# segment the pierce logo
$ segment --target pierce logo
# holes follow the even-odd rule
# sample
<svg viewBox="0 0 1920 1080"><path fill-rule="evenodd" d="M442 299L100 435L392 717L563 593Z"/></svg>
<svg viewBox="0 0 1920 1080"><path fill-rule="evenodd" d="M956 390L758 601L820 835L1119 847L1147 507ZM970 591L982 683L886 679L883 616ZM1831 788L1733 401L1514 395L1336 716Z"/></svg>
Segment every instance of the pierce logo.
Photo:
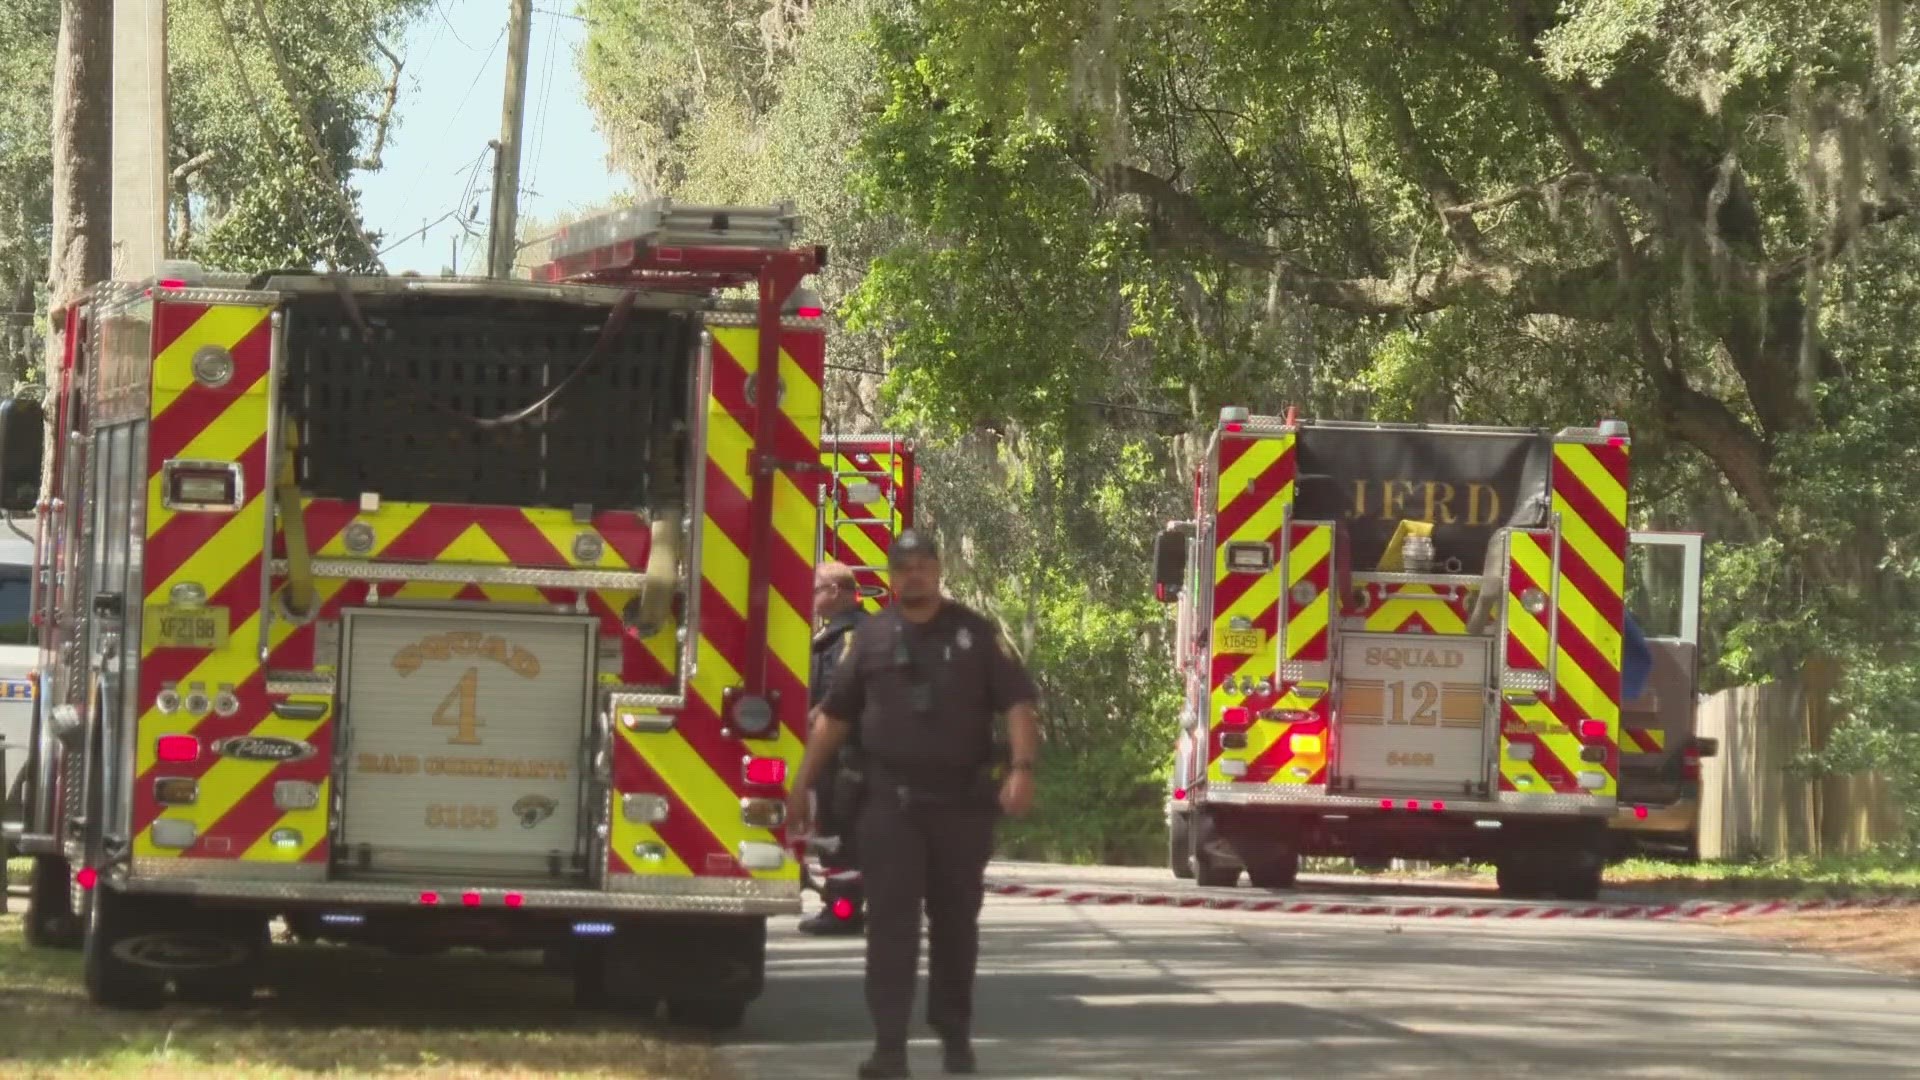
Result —
<svg viewBox="0 0 1920 1080"><path fill-rule="evenodd" d="M211 748L216 755L236 760L280 763L304 760L318 752L313 745L306 742L276 737L258 736L231 736L214 741Z"/></svg>

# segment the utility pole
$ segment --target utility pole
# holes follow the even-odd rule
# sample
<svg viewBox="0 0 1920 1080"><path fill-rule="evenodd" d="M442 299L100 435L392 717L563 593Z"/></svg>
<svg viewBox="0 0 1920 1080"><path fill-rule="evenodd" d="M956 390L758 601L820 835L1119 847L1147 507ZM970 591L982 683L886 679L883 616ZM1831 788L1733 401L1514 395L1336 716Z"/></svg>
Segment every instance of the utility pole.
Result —
<svg viewBox="0 0 1920 1080"><path fill-rule="evenodd" d="M112 274L115 279L136 280L154 276L166 255L169 163L165 136L168 130L167 99L166 0L113 0L112 103Z"/></svg>
<svg viewBox="0 0 1920 1080"><path fill-rule="evenodd" d="M511 0L511 9L501 135L496 147L488 267L488 277L510 277L517 248L517 202L532 9L531 0Z"/></svg>

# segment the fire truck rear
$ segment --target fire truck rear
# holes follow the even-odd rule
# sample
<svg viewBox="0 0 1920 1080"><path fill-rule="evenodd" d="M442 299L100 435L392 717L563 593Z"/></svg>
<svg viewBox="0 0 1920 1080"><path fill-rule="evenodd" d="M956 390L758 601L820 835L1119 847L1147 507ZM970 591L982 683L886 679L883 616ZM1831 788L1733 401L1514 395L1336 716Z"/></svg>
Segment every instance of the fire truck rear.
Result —
<svg viewBox="0 0 1920 1080"><path fill-rule="evenodd" d="M1244 868L1255 887L1289 887L1303 856L1492 861L1505 894L1591 897L1599 889L1608 821L1615 809L1621 754L1620 668L1630 440L1622 422L1556 432L1506 428L1359 423L1256 416L1227 408L1195 479L1193 519L1171 524L1155 544L1156 595L1178 604L1178 670L1187 684L1170 795L1171 863L1206 885L1232 885Z"/></svg>
<svg viewBox="0 0 1920 1080"><path fill-rule="evenodd" d="M68 313L52 494L39 517L40 680L21 849L36 856L28 929L38 944L84 944L87 989L103 1005L152 1007L168 986L193 999L243 1000L254 988L270 919L281 916L296 935L426 951L455 946L544 949L573 963L577 995L720 1027L736 1023L762 986L766 917L799 911L799 868L782 829L786 779L804 738L820 460L823 321L804 279L825 263L825 250L797 245L788 208L698 207L657 201L570 227L533 281L281 274L246 280L196 274L101 289Z"/></svg>
<svg viewBox="0 0 1920 1080"><path fill-rule="evenodd" d="M886 555L894 538L914 524L914 493L920 475L912 442L891 434L857 435L829 435L822 440L822 463L830 474L830 482L822 487L818 557L842 562L852 570L859 585L862 606L870 612L879 611L890 594Z"/></svg>

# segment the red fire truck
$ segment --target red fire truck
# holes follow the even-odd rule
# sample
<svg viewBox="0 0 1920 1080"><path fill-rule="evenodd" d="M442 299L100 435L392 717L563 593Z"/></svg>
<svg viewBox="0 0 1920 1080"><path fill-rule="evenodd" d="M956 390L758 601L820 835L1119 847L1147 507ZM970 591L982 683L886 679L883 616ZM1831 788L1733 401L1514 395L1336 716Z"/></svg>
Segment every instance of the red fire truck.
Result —
<svg viewBox="0 0 1920 1080"><path fill-rule="evenodd" d="M797 244L790 207L704 207L659 200L570 226L533 280L275 274L244 278L176 266L161 279L102 286L66 313L51 498L40 508L35 610L41 662L19 849L35 858L27 931L38 945L83 945L87 990L102 1005L151 1008L169 985L186 997L230 1002L252 993L273 918L300 936L423 950L460 945L544 949L572 960L577 996L720 1027L736 1023L762 986L766 918L798 912L800 867L783 831L786 783L805 736L813 563L819 553L824 323L806 278L826 263L825 249Z"/></svg>
<svg viewBox="0 0 1920 1080"><path fill-rule="evenodd" d="M1639 748L1623 741L1621 682L1630 444L1623 422L1560 430L1371 423L1261 416L1225 409L1193 482L1193 518L1171 524L1155 543L1155 592L1178 611L1176 668L1186 687L1169 796L1170 865L1205 885L1232 885L1244 870L1256 887L1289 887L1304 856L1493 861L1506 894L1590 897L1598 890L1620 789L1622 755Z"/></svg>
<svg viewBox="0 0 1920 1080"><path fill-rule="evenodd" d="M894 434L830 435L823 439L822 462L831 471L831 483L823 488L819 557L847 564L859 582L863 606L872 612L883 606L889 594L886 554L894 538L914 523L914 492L920 476L912 443Z"/></svg>

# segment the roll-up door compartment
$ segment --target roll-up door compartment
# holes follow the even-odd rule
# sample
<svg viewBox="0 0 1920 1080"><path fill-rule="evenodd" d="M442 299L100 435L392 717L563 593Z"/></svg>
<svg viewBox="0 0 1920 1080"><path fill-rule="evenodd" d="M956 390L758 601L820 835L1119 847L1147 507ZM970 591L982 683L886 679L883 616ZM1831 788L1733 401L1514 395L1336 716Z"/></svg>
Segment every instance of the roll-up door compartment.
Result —
<svg viewBox="0 0 1920 1080"><path fill-rule="evenodd" d="M347 744L341 779L341 836L334 849L339 876L488 878L539 884L575 883L586 876L584 790L595 658L595 625L592 618L531 614L361 609L345 613L343 721Z"/></svg>

